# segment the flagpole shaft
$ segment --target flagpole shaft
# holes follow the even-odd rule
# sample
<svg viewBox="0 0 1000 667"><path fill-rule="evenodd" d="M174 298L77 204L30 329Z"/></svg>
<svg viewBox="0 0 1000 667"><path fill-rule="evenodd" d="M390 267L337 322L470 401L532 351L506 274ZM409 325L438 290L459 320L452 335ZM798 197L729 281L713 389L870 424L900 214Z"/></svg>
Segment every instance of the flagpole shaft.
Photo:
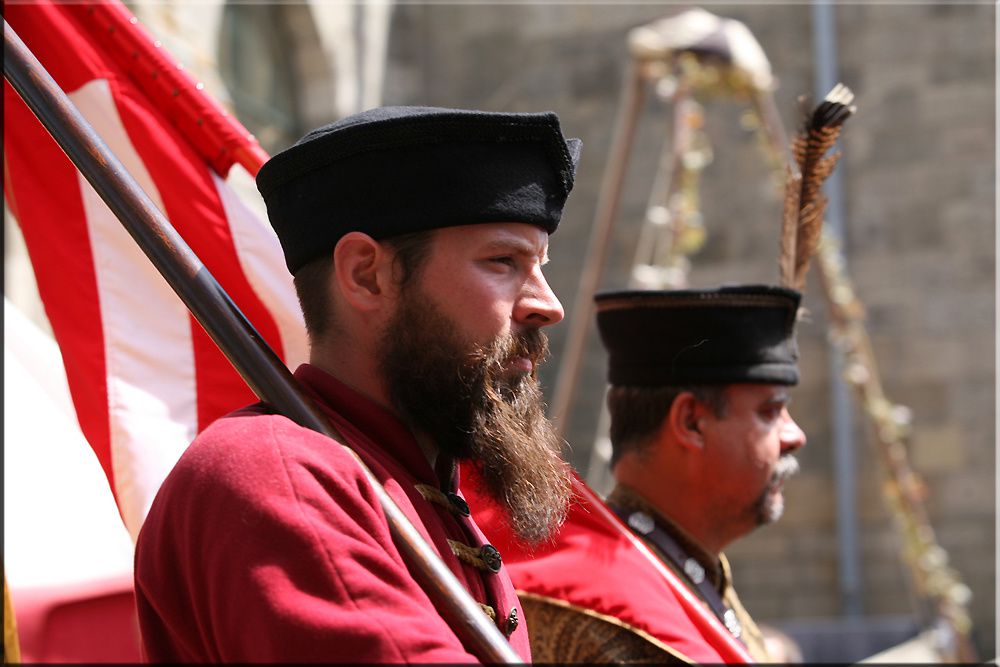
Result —
<svg viewBox="0 0 1000 667"><path fill-rule="evenodd" d="M485 663L516 663L522 661L458 580L428 544L357 455L349 449L321 411L303 391L280 358L273 352L182 238L8 24L4 20L4 76L116 216L258 397L298 424L331 437L353 455L374 490L388 522L393 539L414 576L457 636Z"/></svg>

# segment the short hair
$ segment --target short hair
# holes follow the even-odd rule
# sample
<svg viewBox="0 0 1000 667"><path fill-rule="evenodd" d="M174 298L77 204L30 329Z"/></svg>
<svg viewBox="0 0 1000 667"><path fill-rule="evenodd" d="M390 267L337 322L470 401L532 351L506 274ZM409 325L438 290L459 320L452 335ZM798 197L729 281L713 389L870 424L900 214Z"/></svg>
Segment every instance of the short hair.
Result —
<svg viewBox="0 0 1000 667"><path fill-rule="evenodd" d="M674 386L639 386L611 385L607 395L607 403L611 419L610 436L612 447L611 465L615 464L625 454L630 452L640 454L646 449L668 413L675 399L684 392L691 393L696 399L710 408L714 415L721 417L725 414L727 401L725 391L726 385Z"/></svg>
<svg viewBox="0 0 1000 667"><path fill-rule="evenodd" d="M335 315L329 292L329 282L334 267L333 252L302 266L293 276L293 281L310 342L314 343L321 339L334 325ZM435 230L426 230L393 237L379 241L393 250L393 277L402 288L418 276L430 253L430 241Z"/></svg>

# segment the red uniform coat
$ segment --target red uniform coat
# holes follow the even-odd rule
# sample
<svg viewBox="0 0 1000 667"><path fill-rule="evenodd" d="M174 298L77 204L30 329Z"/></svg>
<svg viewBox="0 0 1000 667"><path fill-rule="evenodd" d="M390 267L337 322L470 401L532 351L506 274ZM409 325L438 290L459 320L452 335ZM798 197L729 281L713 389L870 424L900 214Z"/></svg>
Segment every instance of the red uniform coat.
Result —
<svg viewBox="0 0 1000 667"><path fill-rule="evenodd" d="M392 541L384 514L356 462L330 439L299 426L259 404L233 413L209 426L189 447L158 492L137 541L135 567L136 597L145 651L152 661L235 661L466 662L475 661L410 575ZM442 475L435 474L410 432L393 415L313 366L303 365L295 373L404 512L476 600L497 610L496 621L502 632L515 626L507 621L512 610L524 618L506 571L491 574L461 562L451 551L448 538L477 548L486 542L471 519L425 499L413 485L424 484L453 491L458 475L450 461L441 461ZM524 623L510 633L511 646L528 661L530 656Z"/></svg>
<svg viewBox="0 0 1000 667"><path fill-rule="evenodd" d="M668 568L657 559L578 477L574 477L574 496L566 522L553 541L532 550L519 546L490 504L473 502L477 509L475 517L493 543L503 551L509 572L518 591L540 599L557 601L579 610L588 610L623 623L626 628L652 638L686 661L701 663L739 663L752 662L745 649ZM556 656L555 660L566 661L565 657Z"/></svg>

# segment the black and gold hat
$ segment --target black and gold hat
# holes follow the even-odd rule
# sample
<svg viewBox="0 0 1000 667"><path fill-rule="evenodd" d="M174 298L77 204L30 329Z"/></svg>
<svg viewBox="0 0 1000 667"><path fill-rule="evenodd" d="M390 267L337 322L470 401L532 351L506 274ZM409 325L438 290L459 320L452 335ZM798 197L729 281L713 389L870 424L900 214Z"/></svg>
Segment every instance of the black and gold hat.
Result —
<svg viewBox="0 0 1000 667"><path fill-rule="evenodd" d="M581 141L564 138L555 113L506 113L424 107L380 107L343 119L310 132L295 145L271 158L261 169L255 180L266 204L268 216L282 246L288 268L293 274L304 264L331 251L342 236L351 231L362 231L377 239L436 228L491 222L526 222L554 233L573 183Z"/></svg>
<svg viewBox="0 0 1000 667"><path fill-rule="evenodd" d="M761 285L748 285L705 290L647 291L621 291L598 294L595 298L597 306L597 322L602 341L609 354L608 382L620 386L674 386L742 383L797 384L799 377L797 365L798 353L793 331L802 294L789 288Z"/></svg>

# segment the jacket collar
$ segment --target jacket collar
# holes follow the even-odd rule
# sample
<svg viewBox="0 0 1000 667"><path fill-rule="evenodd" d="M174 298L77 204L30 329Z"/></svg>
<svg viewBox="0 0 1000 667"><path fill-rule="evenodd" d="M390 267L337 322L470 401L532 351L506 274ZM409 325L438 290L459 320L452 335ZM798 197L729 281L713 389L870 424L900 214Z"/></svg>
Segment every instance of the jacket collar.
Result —
<svg viewBox="0 0 1000 667"><path fill-rule="evenodd" d="M387 453L416 477L418 481L451 490L457 486L458 480L457 468L451 458L440 453L436 464L437 472L432 468L413 434L396 414L350 387L332 375L311 364L302 364L296 370L294 375L324 410L327 415L333 418L338 429L351 430Z"/></svg>

